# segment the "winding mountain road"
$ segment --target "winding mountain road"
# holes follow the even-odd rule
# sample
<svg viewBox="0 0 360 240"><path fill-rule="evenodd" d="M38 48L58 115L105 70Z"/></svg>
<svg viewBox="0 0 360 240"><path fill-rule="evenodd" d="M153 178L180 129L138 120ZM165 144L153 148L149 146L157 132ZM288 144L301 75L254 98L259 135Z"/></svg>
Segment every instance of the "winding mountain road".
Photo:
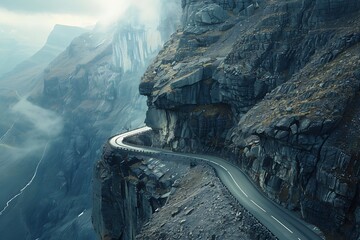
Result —
<svg viewBox="0 0 360 240"><path fill-rule="evenodd" d="M206 162L212 166L216 171L220 179L238 201L244 207L252 214L276 236L280 240L310 240L323 239L309 228L307 224L289 211L271 201L260 192L243 172L236 166L220 158L212 156L196 154L178 153L167 150L135 145L124 143L124 138L152 130L148 127L143 127L113 137L109 139L109 143L114 148L134 152L153 154L159 154L163 156L176 156L199 160Z"/></svg>

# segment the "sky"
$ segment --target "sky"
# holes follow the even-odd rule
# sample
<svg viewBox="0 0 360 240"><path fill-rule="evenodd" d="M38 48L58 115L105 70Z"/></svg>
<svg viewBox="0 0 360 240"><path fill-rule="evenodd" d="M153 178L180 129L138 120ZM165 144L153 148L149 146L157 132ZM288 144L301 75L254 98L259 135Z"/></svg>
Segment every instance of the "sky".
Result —
<svg viewBox="0 0 360 240"><path fill-rule="evenodd" d="M155 7L159 0L0 0L0 40L6 38L14 39L18 42L25 43L39 49L45 42L48 35L55 24L61 24L74 26L87 27L93 26L99 21L105 23L109 23L123 14L129 5L135 5L144 10L147 8ZM146 11L150 13L152 11Z"/></svg>

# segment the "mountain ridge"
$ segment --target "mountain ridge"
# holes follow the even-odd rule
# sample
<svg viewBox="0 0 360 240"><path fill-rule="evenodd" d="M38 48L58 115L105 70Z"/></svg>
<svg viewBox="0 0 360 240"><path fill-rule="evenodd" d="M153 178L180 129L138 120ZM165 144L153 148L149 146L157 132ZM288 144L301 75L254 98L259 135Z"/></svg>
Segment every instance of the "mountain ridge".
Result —
<svg viewBox="0 0 360 240"><path fill-rule="evenodd" d="M88 30L78 27L62 25L55 25L53 29L49 35L47 40L44 46L34 54L27 59L18 64L11 70L1 76L0 77L0 84L7 88L14 90L18 90L24 93L30 92L32 88L40 82L36 79L40 79L43 70L51 61L55 59L58 54L65 50L65 49L75 37L77 37Z"/></svg>

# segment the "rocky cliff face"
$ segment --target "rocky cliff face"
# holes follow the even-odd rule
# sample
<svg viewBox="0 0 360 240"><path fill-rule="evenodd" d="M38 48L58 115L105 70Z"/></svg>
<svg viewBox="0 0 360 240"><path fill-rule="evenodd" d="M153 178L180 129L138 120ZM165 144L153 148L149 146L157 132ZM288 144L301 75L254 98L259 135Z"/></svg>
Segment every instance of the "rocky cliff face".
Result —
<svg viewBox="0 0 360 240"><path fill-rule="evenodd" d="M186 238L217 239L274 239L276 238L250 214L238 204L216 176L214 170L199 163L179 157L168 157L160 155L142 156L138 153L131 153L106 145L103 150L103 155L100 161L95 165L93 223L100 239L182 239ZM152 135L142 135L138 138L131 141L138 144L151 143Z"/></svg>
<svg viewBox="0 0 360 240"><path fill-rule="evenodd" d="M76 208L74 212L76 217L85 209L85 214L80 216L86 223L88 228L93 229L90 217L92 213L92 200L90 196L92 186L88 184L92 181L92 167L100 152L101 146L109 136L141 125L144 119L145 105L145 100L136 94L138 82L150 59L155 56L164 41L156 29L147 29L140 27L121 24L107 32L95 32L87 34L74 41L60 57L54 63L49 66L45 72L44 86L41 101L47 108L53 108L64 116L64 131L60 140L63 151L58 152L58 158L62 159L63 183L65 193L73 195ZM56 215L59 211L63 211L63 206L50 210ZM80 228L79 224L74 224L74 235L78 234L76 229ZM66 219L60 216L58 220L62 222ZM65 205L70 203L67 196ZM90 239L85 235L80 236L85 239ZM95 239L96 235L92 233L91 238ZM128 185L130 191L132 186ZM44 99L48 101L44 104Z"/></svg>
<svg viewBox="0 0 360 240"><path fill-rule="evenodd" d="M144 224L159 207L163 206L171 191L174 191L173 184L179 177L186 172L188 168L185 164L170 162L164 163L154 158L130 155L125 152L120 152L113 149L108 145L104 148L102 160L97 163L95 167L94 184L94 196L93 225L100 239L135 239L136 235Z"/></svg>
<svg viewBox="0 0 360 240"><path fill-rule="evenodd" d="M12 66L11 60L5 58L16 58L16 54L11 52L9 53L4 52L0 58L0 61L8 62L0 65L4 69L7 74L0 74L0 88L3 89L15 90L22 95L26 95L41 82L42 73L45 67L61 53L62 53L71 42L75 38L88 31L88 30L82 28L62 25L55 25L48 38L44 46L34 54L28 58L19 59L20 63L14 66ZM21 51L21 47L17 46L16 45L17 51ZM1 45L6 48L6 43ZM5 59L1 59L3 55Z"/></svg>
<svg viewBox="0 0 360 240"><path fill-rule="evenodd" d="M242 167L270 198L294 211L298 211L304 219L319 226L328 236L350 239L359 238L359 177L358 128L359 120L358 105L360 77L359 73L360 31L358 25L360 4L357 0L277 1L184 1L182 2L183 12L183 27L173 36L144 75L140 87L140 93L148 97L148 109L146 123L158 132L158 144L180 150L215 150L232 155L232 161Z"/></svg>
<svg viewBox="0 0 360 240"><path fill-rule="evenodd" d="M92 204L92 176L94 162L101 156L101 147L109 136L143 124L146 107L145 98L138 95L139 80L149 62L158 52L163 43L177 24L177 11L168 11L159 17L167 20L167 24L162 25L161 31L155 26L142 25L122 20L105 29L99 27L75 39L55 60L50 63L36 81L34 91L25 93L29 96L24 109L26 116L18 114L13 128L3 141L3 135L12 125L1 125L1 148L9 149L6 153L6 157L14 145L14 152L23 154L23 141L33 150L37 150L35 156L28 154L26 160L30 157L28 168L22 163L15 173L23 173L25 179L30 179L38 161L42 159L33 182L16 200L16 208L12 203L0 217L2 239L97 239L91 222ZM0 197L1 207L28 182L9 181L18 183L16 187L10 187L11 191L2 191ZM49 124L44 119L51 117L60 121ZM15 102L18 100L14 91L8 98ZM39 131L42 138L38 140ZM131 15L136 19L140 16ZM7 176L7 183L11 177ZM167 7L169 2L162 6ZM12 172L13 168L7 170Z"/></svg>

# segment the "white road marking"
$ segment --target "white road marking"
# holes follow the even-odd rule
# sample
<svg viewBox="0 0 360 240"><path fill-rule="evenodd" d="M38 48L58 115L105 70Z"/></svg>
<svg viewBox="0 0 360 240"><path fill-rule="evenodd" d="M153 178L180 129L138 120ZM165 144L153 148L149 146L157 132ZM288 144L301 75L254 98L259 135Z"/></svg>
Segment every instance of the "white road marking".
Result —
<svg viewBox="0 0 360 240"><path fill-rule="evenodd" d="M144 127L143 128L137 129L131 132L129 132L119 135L115 136L109 140L110 144L114 146L115 147L120 148L125 150L136 151L137 148L132 147L127 145L122 142L124 139L126 137L150 130L152 128ZM249 197L248 196L239 185L235 180L235 179L231 173L229 172L227 168L216 162L211 160L209 160L206 158L192 156L192 157L189 158L199 159L200 160L209 162L218 166L225 170L228 173L232 180L240 191L247 197ZM275 217L271 215L271 219L272 218L279 224L292 234L293 234L293 231L291 230L284 224L276 218ZM165 154L169 154L168 153L176 155L186 157L186 158L189 156L181 154L175 153L171 151L167 151L163 150L164 155ZM261 207L257 203L250 199L251 202L260 209L264 212L266 213L266 210ZM153 150L145 149L140 148L141 149L145 152L153 153L158 152ZM301 237L296 239L301 240Z"/></svg>
<svg viewBox="0 0 360 240"><path fill-rule="evenodd" d="M115 137L110 140L111 143L112 141L116 144L120 146L124 145L123 142L124 138L128 136L134 135L138 133L140 133L144 131L150 130L152 128L146 127L138 129L137 129L134 131L126 133L124 137L124 135L118 137L114 140ZM205 158L197 157L192 157L194 158L210 162L224 169L229 175L235 184L242 193L247 197L249 197L248 196L238 184L232 174L223 166L211 160L209 160ZM134 151L136 151L137 150L132 147L130 148ZM149 152L154 152L152 151L146 150Z"/></svg>
<svg viewBox="0 0 360 240"><path fill-rule="evenodd" d="M252 200L250 200L252 203L264 212L266 213L266 210L264 209L255 202Z"/></svg>
<svg viewBox="0 0 360 240"><path fill-rule="evenodd" d="M232 174L223 166L211 160L206 160L208 159L197 157L193 157L195 158L206 161L210 162L222 168L229 174L233 181L241 192L247 197L248 197L248 196L238 184L235 180Z"/></svg>
<svg viewBox="0 0 360 240"><path fill-rule="evenodd" d="M270 216L281 225L287 230L291 233L293 234L293 231L292 231L281 222L276 218L274 216Z"/></svg>
<svg viewBox="0 0 360 240"><path fill-rule="evenodd" d="M0 212L0 217L4 212L8 207L9 207L10 203L18 197L31 185L37 174L39 166L43 159L45 155L46 150L48 145L48 143L47 143L44 148L42 156L37 165L34 173L32 177L28 183L19 191L19 193L14 196L8 201L7 201L6 205Z"/></svg>

